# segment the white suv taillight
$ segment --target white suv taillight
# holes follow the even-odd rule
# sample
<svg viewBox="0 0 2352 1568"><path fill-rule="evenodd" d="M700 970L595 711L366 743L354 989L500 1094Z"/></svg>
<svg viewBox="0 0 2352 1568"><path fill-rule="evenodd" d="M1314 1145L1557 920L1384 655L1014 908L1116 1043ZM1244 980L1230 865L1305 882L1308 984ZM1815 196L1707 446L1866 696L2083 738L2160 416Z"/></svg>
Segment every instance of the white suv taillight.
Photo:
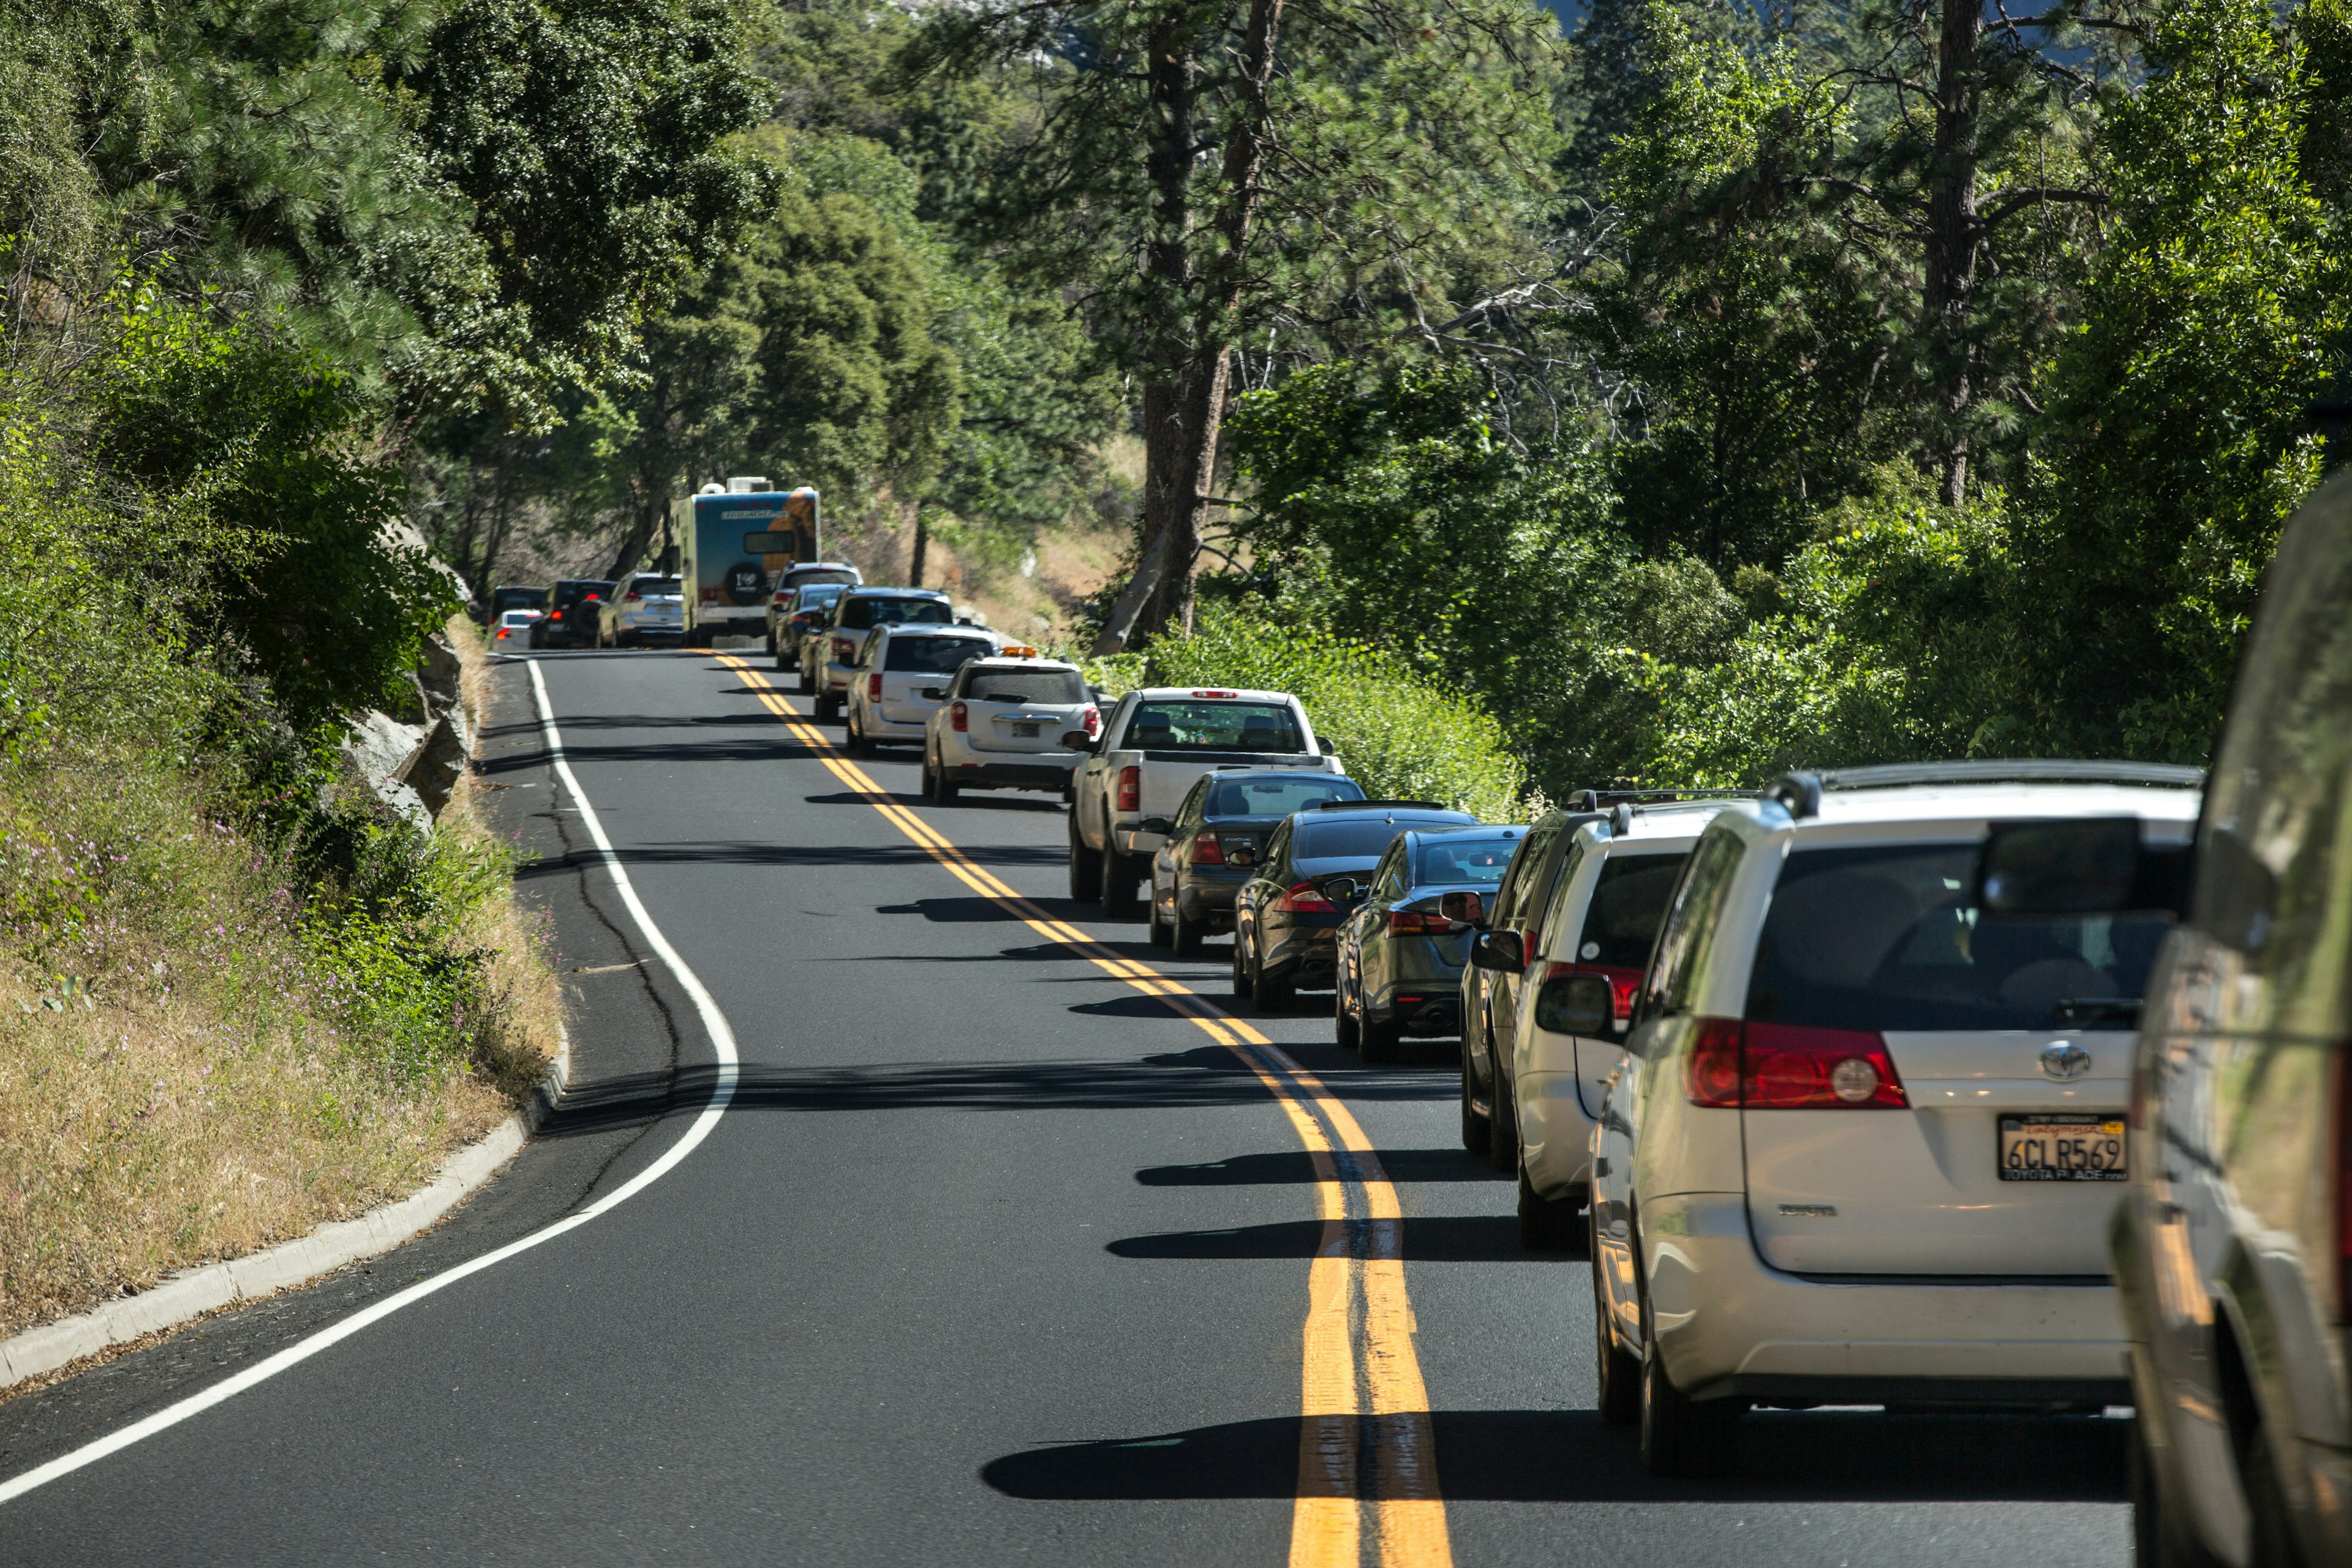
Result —
<svg viewBox="0 0 2352 1568"><path fill-rule="evenodd" d="M869 702L879 700L882 695L883 676L878 672L875 672L868 675L866 693Z"/></svg>
<svg viewBox="0 0 2352 1568"><path fill-rule="evenodd" d="M951 728L958 732L968 732L969 718L967 707L964 701L959 700L951 705L950 715Z"/></svg>
<svg viewBox="0 0 2352 1568"><path fill-rule="evenodd" d="M1696 1032L1685 1067L1686 1091L1692 1103L1705 1107L1756 1110L1908 1108L1907 1096L1882 1037L1874 1033L1705 1016L1696 1021Z"/></svg>

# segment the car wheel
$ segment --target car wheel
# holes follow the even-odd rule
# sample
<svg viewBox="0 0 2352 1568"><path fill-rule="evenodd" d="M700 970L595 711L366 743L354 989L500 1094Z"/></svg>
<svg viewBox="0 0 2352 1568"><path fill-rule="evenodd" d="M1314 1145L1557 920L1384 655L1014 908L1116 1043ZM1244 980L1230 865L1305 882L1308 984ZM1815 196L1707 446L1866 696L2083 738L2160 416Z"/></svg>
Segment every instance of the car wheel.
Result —
<svg viewBox="0 0 2352 1568"><path fill-rule="evenodd" d="M1360 1040L1359 1021L1349 1009L1348 1003L1348 989L1343 973L1334 981L1334 1031L1336 1043L1342 1049L1354 1050L1359 1048Z"/></svg>
<svg viewBox="0 0 2352 1568"><path fill-rule="evenodd" d="M1529 1251L1572 1251L1583 1237L1583 1227L1578 1223L1580 1210L1585 1205L1572 1195L1559 1199L1548 1198L1535 1190L1523 1164L1518 1172L1517 1208L1520 1245Z"/></svg>
<svg viewBox="0 0 2352 1568"><path fill-rule="evenodd" d="M1468 1043L1465 1039L1461 1062L1460 1113L1462 1143L1465 1151L1475 1155L1483 1156L1487 1152L1490 1132L1490 1123L1487 1116L1475 1109L1473 1092L1473 1076L1468 1051Z"/></svg>
<svg viewBox="0 0 2352 1568"><path fill-rule="evenodd" d="M1084 842L1073 815L1069 826L1069 895L1074 900L1091 901L1099 898L1102 886L1102 868L1101 852L1087 847Z"/></svg>
<svg viewBox="0 0 2352 1568"><path fill-rule="evenodd" d="M1641 1362L1640 1401L1640 1451L1645 1466L1654 1476L1704 1479L1730 1474L1736 1467L1738 1424L1743 1406L1738 1400L1696 1401L1675 1388L1665 1370L1644 1290L1643 1303L1644 1348Z"/></svg>
<svg viewBox="0 0 2352 1568"><path fill-rule="evenodd" d="M828 723L835 721L841 716L841 699L829 693L818 695L816 700L814 716L818 722Z"/></svg>
<svg viewBox="0 0 2352 1568"><path fill-rule="evenodd" d="M2136 1568L2217 1568L2217 1562L2199 1542L2186 1538L2179 1521L2169 1516L2164 1505L2160 1482L2145 1440L2143 1417L2135 1423L2128 1453L2128 1493L2132 1508L2134 1562Z"/></svg>
<svg viewBox="0 0 2352 1568"><path fill-rule="evenodd" d="M816 689L815 683L808 668L803 664L799 672L798 693L802 695L814 695Z"/></svg>
<svg viewBox="0 0 2352 1568"><path fill-rule="evenodd" d="M1155 879L1148 885L1147 938L1150 944L1156 947L1167 947L1171 942L1167 927L1161 917L1157 884Z"/></svg>
<svg viewBox="0 0 2352 1568"><path fill-rule="evenodd" d="M1489 1059L1491 1067L1490 1093L1491 1114L1487 1157L1493 1169L1505 1174L1515 1173L1519 1168L1521 1152L1517 1117L1515 1084L1509 1074L1492 1055L1489 1036Z"/></svg>
<svg viewBox="0 0 2352 1568"><path fill-rule="evenodd" d="M1641 1409L1641 1363L1619 1344L1600 1272L1604 1266L1599 1240L1597 1208L1588 1215L1588 1253L1591 1258L1596 1318L1594 1325L1598 1414L1607 1425L1632 1426L1639 1420Z"/></svg>
<svg viewBox="0 0 2352 1568"><path fill-rule="evenodd" d="M780 672L786 671L792 668L782 651L778 650L773 653L773 668Z"/></svg>
<svg viewBox="0 0 2352 1568"><path fill-rule="evenodd" d="M845 745L851 755L863 758L872 753L855 710L851 710L847 715L845 725Z"/></svg>
<svg viewBox="0 0 2352 1568"><path fill-rule="evenodd" d="M1376 1017L1360 995L1358 1001L1359 1030L1359 1047L1364 1060L1374 1063L1393 1062L1402 1055L1402 1038L1401 1024L1392 1016L1385 1020Z"/></svg>
<svg viewBox="0 0 2352 1568"><path fill-rule="evenodd" d="M1171 916L1170 928L1171 948L1175 956L1189 958L1197 957L1202 951L1207 930L1205 921L1189 918L1184 914L1180 901L1171 895Z"/></svg>
<svg viewBox="0 0 2352 1568"><path fill-rule="evenodd" d="M1101 907L1104 917L1110 920L1132 919L1139 880L1137 858L1110 848L1102 851Z"/></svg>

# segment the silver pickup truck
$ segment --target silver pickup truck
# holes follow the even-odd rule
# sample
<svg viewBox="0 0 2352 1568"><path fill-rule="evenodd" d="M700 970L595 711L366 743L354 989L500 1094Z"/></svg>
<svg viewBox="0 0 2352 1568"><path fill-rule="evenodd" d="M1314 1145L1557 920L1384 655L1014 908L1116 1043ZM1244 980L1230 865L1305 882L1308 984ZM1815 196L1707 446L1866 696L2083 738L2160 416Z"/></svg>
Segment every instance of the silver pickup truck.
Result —
<svg viewBox="0 0 2352 1568"><path fill-rule="evenodd" d="M1339 773L1340 761L1319 747L1299 700L1286 692L1259 690L1156 688L1129 692L1118 703L1095 741L1077 731L1064 739L1087 756L1073 779L1069 837L1070 893L1076 900L1099 900L1107 916L1124 919L1137 914L1139 882L1192 785L1206 773L1223 768Z"/></svg>

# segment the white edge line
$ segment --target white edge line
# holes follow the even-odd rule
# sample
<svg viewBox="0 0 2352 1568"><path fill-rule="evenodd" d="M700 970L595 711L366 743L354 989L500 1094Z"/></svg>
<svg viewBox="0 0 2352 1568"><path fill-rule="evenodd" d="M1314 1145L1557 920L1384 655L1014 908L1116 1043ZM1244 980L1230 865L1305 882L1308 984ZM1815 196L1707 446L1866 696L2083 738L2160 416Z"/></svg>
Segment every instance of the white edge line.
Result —
<svg viewBox="0 0 2352 1568"><path fill-rule="evenodd" d="M713 1045L718 1068L711 1097L685 1134L641 1173L586 1209L398 1292L185 1399L0 1484L1 1505L184 1422L283 1373L404 1308L469 1277L563 1235L628 1200L670 1172L709 1136L732 1099L739 1075L739 1054L732 1030L710 994L646 913L593 806L568 765L538 662L527 661L544 738L558 775L572 796L636 926L695 1005Z"/></svg>

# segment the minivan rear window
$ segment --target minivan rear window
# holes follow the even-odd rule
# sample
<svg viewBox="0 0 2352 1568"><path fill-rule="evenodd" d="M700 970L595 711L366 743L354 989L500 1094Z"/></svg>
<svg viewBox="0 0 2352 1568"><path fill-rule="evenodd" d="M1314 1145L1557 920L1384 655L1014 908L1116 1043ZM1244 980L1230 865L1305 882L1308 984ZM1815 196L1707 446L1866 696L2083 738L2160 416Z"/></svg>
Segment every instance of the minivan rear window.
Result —
<svg viewBox="0 0 2352 1568"><path fill-rule="evenodd" d="M1084 681L1076 670L1009 669L975 671L970 678L965 696L971 701L1066 706L1081 704L1087 700Z"/></svg>
<svg viewBox="0 0 2352 1568"><path fill-rule="evenodd" d="M1746 1013L1749 1019L1866 1031L2044 1030L2064 1027L2129 1028L2152 962L2173 918L2163 914L2030 919L1980 916L1970 901L1978 848L1971 844L1800 849L1789 855L1772 899L1756 956Z"/></svg>
<svg viewBox="0 0 2352 1568"><path fill-rule="evenodd" d="M1601 966L1640 970L1645 967L1688 852L1614 855L1603 863L1572 953L1577 962Z"/></svg>
<svg viewBox="0 0 2352 1568"><path fill-rule="evenodd" d="M992 645L983 638L934 636L892 637L885 653L885 669L894 671L938 674L951 674L964 664L992 650Z"/></svg>
<svg viewBox="0 0 2352 1568"><path fill-rule="evenodd" d="M645 596L678 595L682 591L681 579L675 577L642 577L632 581L631 591Z"/></svg>

